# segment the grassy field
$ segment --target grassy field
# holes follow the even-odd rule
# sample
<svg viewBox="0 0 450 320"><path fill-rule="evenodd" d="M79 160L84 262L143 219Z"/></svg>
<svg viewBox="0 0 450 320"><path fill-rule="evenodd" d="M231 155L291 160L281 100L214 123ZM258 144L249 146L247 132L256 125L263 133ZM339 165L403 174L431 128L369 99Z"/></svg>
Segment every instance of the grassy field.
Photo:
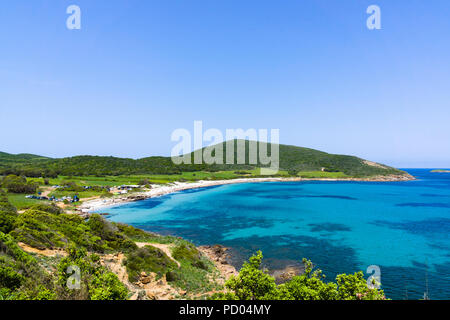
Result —
<svg viewBox="0 0 450 320"><path fill-rule="evenodd" d="M328 178L333 179L344 178L348 178L350 177L341 172L331 172L315 171L311 171L309 172L299 172L298 175L299 177L306 178Z"/></svg>
<svg viewBox="0 0 450 320"><path fill-rule="evenodd" d="M19 210L26 209L37 203L39 203L43 201L32 199L27 199L24 194L18 194L8 193L7 195L9 202L13 205Z"/></svg>
<svg viewBox="0 0 450 320"><path fill-rule="evenodd" d="M254 170L230 171L206 172L207 171L189 172L184 172L180 174L170 175L138 175L116 176L94 177L96 176L57 176L59 178L49 179L49 185L60 185L67 181L71 181L76 183L81 186L108 186L133 185L137 185L143 180L147 180L152 184L165 184L177 181L181 181L192 182L200 180L222 180L260 176L260 169L252 169ZM34 181L43 186L45 181L41 178L29 178L30 181ZM279 171L277 176L288 176L287 171Z"/></svg>

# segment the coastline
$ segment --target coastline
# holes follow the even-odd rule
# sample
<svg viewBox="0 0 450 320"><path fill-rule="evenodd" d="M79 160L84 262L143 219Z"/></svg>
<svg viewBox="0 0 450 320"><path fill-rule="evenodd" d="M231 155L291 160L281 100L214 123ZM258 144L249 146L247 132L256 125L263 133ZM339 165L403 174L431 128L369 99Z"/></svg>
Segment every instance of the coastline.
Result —
<svg viewBox="0 0 450 320"><path fill-rule="evenodd" d="M184 190L204 188L208 187L232 184L269 182L287 182L310 181L315 181L372 182L388 182L409 181L416 180L413 176L406 174L404 175L378 176L367 178L304 178L298 177L282 178L278 177L264 178L244 178L225 180L201 180L194 182L176 182L166 185L151 185L150 191L122 195L118 197L101 199L101 198L85 201L76 210L82 214L88 214L98 210L112 207L128 203L166 195Z"/></svg>

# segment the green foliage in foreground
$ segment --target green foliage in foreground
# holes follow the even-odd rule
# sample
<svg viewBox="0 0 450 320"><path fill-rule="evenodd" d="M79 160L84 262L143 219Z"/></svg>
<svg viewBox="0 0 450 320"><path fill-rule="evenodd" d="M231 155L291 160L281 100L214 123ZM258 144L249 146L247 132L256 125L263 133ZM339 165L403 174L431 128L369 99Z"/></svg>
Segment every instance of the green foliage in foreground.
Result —
<svg viewBox="0 0 450 320"><path fill-rule="evenodd" d="M116 275L100 265L97 255L87 255L85 251L71 248L68 257L62 259L56 266L57 270L56 274L50 273L38 263L37 259L22 250L11 236L0 232L0 300L65 300L69 299L102 300L119 300L126 299L128 292L126 288L119 280ZM80 290L72 290L67 287L67 283L70 276L67 272L68 266L77 266L80 270Z"/></svg>
<svg viewBox="0 0 450 320"><path fill-rule="evenodd" d="M0 300L23 300L84 299L101 299L110 300L127 298L128 292L124 285L118 280L117 276L100 265L97 255L93 254L87 255L86 250L102 252L118 249L125 251L136 247L135 243L119 232L116 227L99 216L94 216L86 222L80 216L64 214L56 205L40 203L23 213L18 215L14 206L9 203L5 194L0 194ZM68 250L69 256L59 261L60 257L56 257L51 261L41 262L42 257L29 255L17 245L19 241L39 249L60 247ZM68 265L80 267L81 273L81 290L69 290L66 285L68 277L67 270ZM50 271L57 268L57 273Z"/></svg>
<svg viewBox="0 0 450 320"><path fill-rule="evenodd" d="M41 288L37 288L36 283L42 283L51 284L50 279L46 273L39 267L35 259L23 251L20 248L12 237L0 231L0 299L35 299L40 297L39 293Z"/></svg>
<svg viewBox="0 0 450 320"><path fill-rule="evenodd" d="M336 279L336 283L330 282L325 284L321 269L313 271L313 267L311 262L305 259L303 261L305 267L305 271L302 275L296 276L284 284L276 285L275 279L266 273L261 269L262 253L259 251L256 255L252 256L243 266L238 276L232 277L227 281L226 286L228 292L214 295L211 299L244 300L385 300L384 291L376 289L370 289L367 285L362 272L348 275L344 274L338 275Z"/></svg>
<svg viewBox="0 0 450 320"><path fill-rule="evenodd" d="M192 244L185 240L176 237L155 235L126 225L109 222L100 215L93 215L86 220L77 215L66 214L52 204L39 203L18 216L15 208L7 201L6 195L0 193L0 221L3 232L0 232L0 299L40 299L44 300L55 299L80 299L103 300L126 299L128 295L127 289L114 274L100 264L100 254L122 252L126 255L125 265L131 281L137 281L142 271L155 273L160 277L164 276L173 286L194 292L204 293L216 287L209 279L215 270L211 262L204 258ZM60 255L49 257L25 253L16 243L21 242L38 249L52 249L61 248L68 252L67 258ZM179 260L180 266L159 249L152 246L138 247L134 241L170 244ZM80 270L81 281L79 290L71 290L66 286L71 274L68 270L68 266L77 266Z"/></svg>
<svg viewBox="0 0 450 320"><path fill-rule="evenodd" d="M57 283L60 287L59 297L64 299L93 300L122 300L127 299L128 291L123 283L122 284L116 275L100 265L99 261L99 257L95 254L88 255L85 250L73 247L69 249L69 256L62 259L58 266L58 276ZM67 273L68 267L78 266L80 273L80 288L77 290L69 289L66 284L71 281L72 274Z"/></svg>

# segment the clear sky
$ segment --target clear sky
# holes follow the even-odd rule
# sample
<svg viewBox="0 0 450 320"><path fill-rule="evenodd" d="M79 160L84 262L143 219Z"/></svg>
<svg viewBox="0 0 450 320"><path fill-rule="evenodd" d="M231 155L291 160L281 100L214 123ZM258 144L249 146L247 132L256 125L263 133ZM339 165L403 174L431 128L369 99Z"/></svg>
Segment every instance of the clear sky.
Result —
<svg viewBox="0 0 450 320"><path fill-rule="evenodd" d="M170 141L171 132L179 127L193 130L193 120L202 120L205 128L257 128L280 128L280 143L309 147L333 153L350 154L399 167L450 167L450 0L297 0L293 1L217 0L114 0L15 0L1 2L0 8L0 151L12 153L31 153L59 157L83 154L110 155L136 158L152 155L169 155L174 143ZM381 9L382 30L367 30L367 6L377 4ZM74 3L81 8L81 30L68 30L66 8Z"/></svg>

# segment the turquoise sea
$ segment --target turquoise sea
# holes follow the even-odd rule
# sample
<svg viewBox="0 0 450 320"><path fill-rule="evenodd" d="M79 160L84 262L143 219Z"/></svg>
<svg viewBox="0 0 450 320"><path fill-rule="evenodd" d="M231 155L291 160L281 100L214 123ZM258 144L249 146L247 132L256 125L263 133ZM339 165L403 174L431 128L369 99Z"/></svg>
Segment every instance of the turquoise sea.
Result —
<svg viewBox="0 0 450 320"><path fill-rule="evenodd" d="M333 281L337 273L352 273L359 270L366 271L369 265L378 265L381 270L381 283L387 297L394 299L421 299L427 290L430 299L450 299L450 173L431 173L429 169L407 169L418 181L396 182L279 182L237 184L190 190L101 210L110 214L109 218L113 221L126 223L149 231L180 236L200 245L219 244L232 248L233 262L238 268L254 251L263 250L265 265L271 269L280 269L289 265L298 265L303 257L310 259Z"/></svg>

